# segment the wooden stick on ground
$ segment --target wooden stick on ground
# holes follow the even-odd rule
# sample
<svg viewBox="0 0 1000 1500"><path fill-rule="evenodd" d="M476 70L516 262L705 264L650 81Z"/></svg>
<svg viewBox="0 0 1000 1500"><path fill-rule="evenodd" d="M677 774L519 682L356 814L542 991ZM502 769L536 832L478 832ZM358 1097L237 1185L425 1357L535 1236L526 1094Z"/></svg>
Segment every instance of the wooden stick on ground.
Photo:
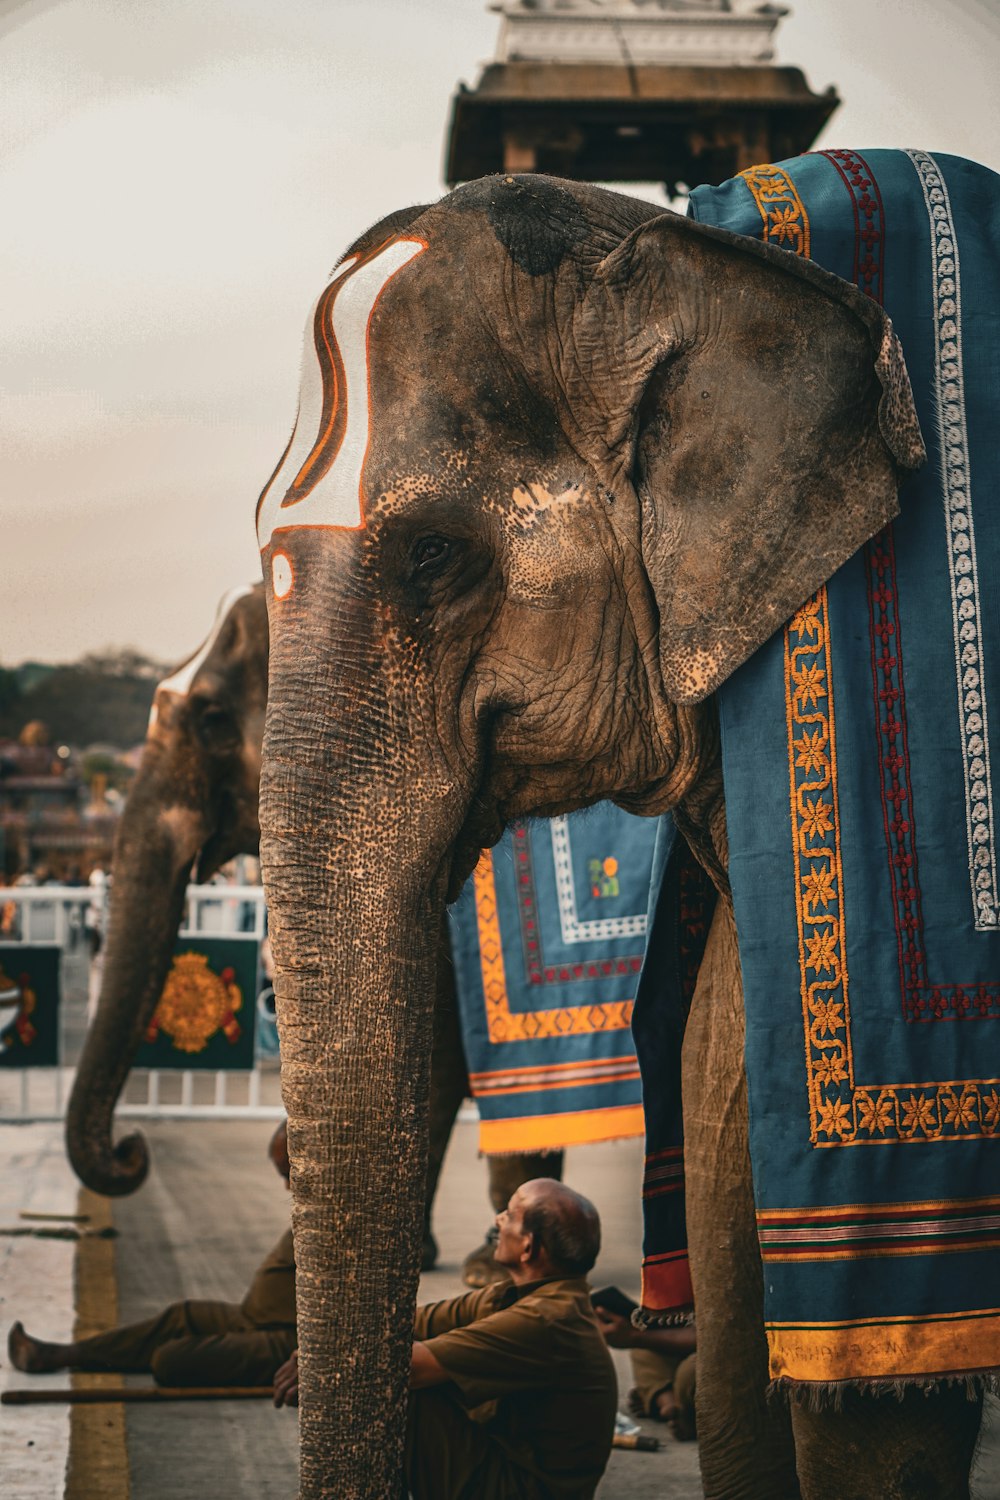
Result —
<svg viewBox="0 0 1000 1500"><path fill-rule="evenodd" d="M90 1221L90 1215L83 1213L72 1213L62 1214L21 1210L18 1215L21 1220L86 1223Z"/></svg>
<svg viewBox="0 0 1000 1500"><path fill-rule="evenodd" d="M103 1388L69 1388L65 1387L15 1388L0 1393L0 1405L37 1405L60 1404L74 1405L157 1402L171 1401L202 1401L271 1399L272 1387L241 1387L175 1388L152 1386L115 1386Z"/></svg>
<svg viewBox="0 0 1000 1500"><path fill-rule="evenodd" d="M626 1449L638 1451L655 1452L660 1450L661 1444L659 1438L640 1434L629 1434L615 1433L613 1440L613 1447L619 1449Z"/></svg>

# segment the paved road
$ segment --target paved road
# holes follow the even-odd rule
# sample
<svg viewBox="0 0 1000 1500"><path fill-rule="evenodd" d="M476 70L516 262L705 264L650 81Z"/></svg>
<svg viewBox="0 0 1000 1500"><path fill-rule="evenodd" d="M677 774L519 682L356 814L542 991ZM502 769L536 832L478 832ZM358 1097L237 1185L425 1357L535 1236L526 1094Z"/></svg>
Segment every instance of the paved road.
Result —
<svg viewBox="0 0 1000 1500"><path fill-rule="evenodd" d="M156 1122L147 1128L154 1161L150 1179L135 1198L114 1203L119 1314L124 1321L145 1316L179 1296L238 1298L257 1264L288 1223L288 1196L263 1155L271 1125L247 1121L197 1122ZM117 1462L127 1466L132 1500L186 1500L193 1494L224 1500L289 1500L296 1493L296 1416L261 1403L197 1406L125 1407L126 1456L117 1439ZM605 1244L595 1277L636 1293L640 1148L633 1142L577 1150L570 1155L568 1179L598 1203L605 1228ZM44 1336L65 1337L73 1321L73 1246L59 1242L8 1238L0 1242L0 1334L16 1315ZM95 1492L63 1486L69 1435L65 1408L0 1410L0 1445L4 1500L96 1500ZM435 1223L442 1254L440 1267L422 1279L422 1298L431 1299L459 1292L458 1264L489 1222L483 1163L476 1158L474 1125L458 1126L442 1180ZM13 1225L21 1208L71 1214L76 1207L76 1186L63 1157L58 1125L0 1127L0 1157L6 1164L0 1196L0 1221ZM657 1454L615 1452L598 1495L602 1500L701 1500L695 1447L667 1441ZM974 1500L1000 1500L1000 1424L995 1401L973 1489ZM616 1355L623 1392L628 1386L627 1356ZM12 1371L2 1370L0 1383L11 1383ZM663 1436L663 1430L646 1423L645 1430Z"/></svg>
<svg viewBox="0 0 1000 1500"><path fill-rule="evenodd" d="M231 1298L241 1293L256 1265L286 1226L289 1198L263 1157L270 1126L233 1121L204 1125L163 1122L148 1128L154 1166L147 1183L136 1198L117 1202L120 1315L124 1319L144 1317L169 1300L186 1295ZM210 1408L127 1408L128 1457L133 1496L140 1500L187 1500L191 1493L212 1494L215 1500L288 1500L295 1494L297 1433L294 1413L235 1404ZM597 1201L605 1227L605 1247L595 1274L598 1284L613 1281L635 1294L638 1289L640 1143L634 1142L578 1150L570 1155L568 1180ZM490 1219L484 1163L476 1157L474 1125L457 1126L441 1182L435 1220L442 1264L422 1279L421 1298L428 1301L462 1291L458 1270L463 1255L478 1242ZM599 1492L600 1500L695 1500L702 1496L694 1445L679 1445L668 1439L660 1453L616 1452ZM624 1390L628 1384L627 1356L618 1356ZM646 1423L646 1430L661 1436L664 1430Z"/></svg>
<svg viewBox="0 0 1000 1500"><path fill-rule="evenodd" d="M19 1317L31 1328L30 1318L42 1336L57 1338L73 1331L75 1244L61 1240L5 1235L0 1238L0 1336L2 1340L0 1389L25 1384L25 1378L7 1364L6 1337L10 1323ZM55 1125L28 1125L21 1127L0 1127L0 1227L23 1230L31 1223L18 1217L23 1213L73 1214L77 1207L77 1183L65 1160L61 1131ZM6 1500L62 1500L70 1434L66 1406L29 1408L0 1407L0 1488ZM41 1385L65 1384L59 1377L36 1377Z"/></svg>

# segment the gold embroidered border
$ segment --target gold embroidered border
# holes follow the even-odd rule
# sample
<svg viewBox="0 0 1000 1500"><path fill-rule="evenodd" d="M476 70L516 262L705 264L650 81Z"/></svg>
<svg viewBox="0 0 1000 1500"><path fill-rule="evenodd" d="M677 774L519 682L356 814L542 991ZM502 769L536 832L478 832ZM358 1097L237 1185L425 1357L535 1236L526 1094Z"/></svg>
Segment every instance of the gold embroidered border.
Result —
<svg viewBox="0 0 1000 1500"><path fill-rule="evenodd" d="M754 198L763 222L763 239L777 243L781 247L805 256L810 257L810 227L807 213L794 185L784 172L772 165L757 165L740 173Z"/></svg>
<svg viewBox="0 0 1000 1500"><path fill-rule="evenodd" d="M785 691L800 971L812 1142L817 1146L987 1138L1000 1134L1000 1079L860 1085L855 1082L844 922L844 885L841 853L836 740L827 591L823 587L796 615L785 629Z"/></svg>
<svg viewBox="0 0 1000 1500"><path fill-rule="evenodd" d="M474 873L474 887L481 966L489 1040L494 1043L530 1040L551 1036L577 1034L628 1029L635 1001L629 1000L556 1008L545 1011L513 1012L509 1005L499 923L492 853L485 850Z"/></svg>
<svg viewBox="0 0 1000 1500"><path fill-rule="evenodd" d="M786 1378L798 1381L857 1381L860 1368L880 1379L909 1378L922 1371L951 1372L995 1368L1000 1360L1000 1309L986 1309L980 1312L807 1324L766 1323L770 1350L770 1372L772 1379Z"/></svg>
<svg viewBox="0 0 1000 1500"><path fill-rule="evenodd" d="M784 641L785 686L793 853L803 1019L810 1114L810 1138L815 1146L829 1146L981 1139L1000 1136L1000 1079L859 1085L855 1082L846 951L835 728L827 590L822 587L786 627ZM764 237L808 256L810 241L808 215L793 183L775 166L755 166L742 174L760 212Z"/></svg>

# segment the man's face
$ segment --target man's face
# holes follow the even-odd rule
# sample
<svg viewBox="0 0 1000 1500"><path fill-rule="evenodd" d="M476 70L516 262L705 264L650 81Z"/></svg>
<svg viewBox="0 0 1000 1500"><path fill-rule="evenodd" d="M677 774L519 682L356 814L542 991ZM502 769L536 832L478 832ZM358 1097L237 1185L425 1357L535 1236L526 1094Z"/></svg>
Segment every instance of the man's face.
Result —
<svg viewBox="0 0 1000 1500"><path fill-rule="evenodd" d="M523 1219L526 1203L523 1192L520 1187L510 1199L507 1208L500 1211L496 1219L498 1238L493 1256L499 1265L513 1266L519 1264L529 1238L523 1227Z"/></svg>

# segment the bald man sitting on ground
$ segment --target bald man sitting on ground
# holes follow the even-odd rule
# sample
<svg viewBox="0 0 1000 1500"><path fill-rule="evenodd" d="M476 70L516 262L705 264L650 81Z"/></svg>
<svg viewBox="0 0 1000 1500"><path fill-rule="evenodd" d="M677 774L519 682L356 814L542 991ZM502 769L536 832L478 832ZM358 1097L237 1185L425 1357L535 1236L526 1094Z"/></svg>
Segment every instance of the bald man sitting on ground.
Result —
<svg viewBox="0 0 1000 1500"><path fill-rule="evenodd" d="M498 1235L495 1258L510 1273L510 1281L417 1308L411 1359L406 1448L406 1479L414 1500L454 1500L473 1495L479 1500L592 1500L611 1451L617 1400L616 1373L590 1302L586 1276L600 1249L600 1221L591 1202L553 1179L535 1179L519 1187L497 1219ZM297 1354L293 1356L275 1378L275 1405L298 1404Z"/></svg>

